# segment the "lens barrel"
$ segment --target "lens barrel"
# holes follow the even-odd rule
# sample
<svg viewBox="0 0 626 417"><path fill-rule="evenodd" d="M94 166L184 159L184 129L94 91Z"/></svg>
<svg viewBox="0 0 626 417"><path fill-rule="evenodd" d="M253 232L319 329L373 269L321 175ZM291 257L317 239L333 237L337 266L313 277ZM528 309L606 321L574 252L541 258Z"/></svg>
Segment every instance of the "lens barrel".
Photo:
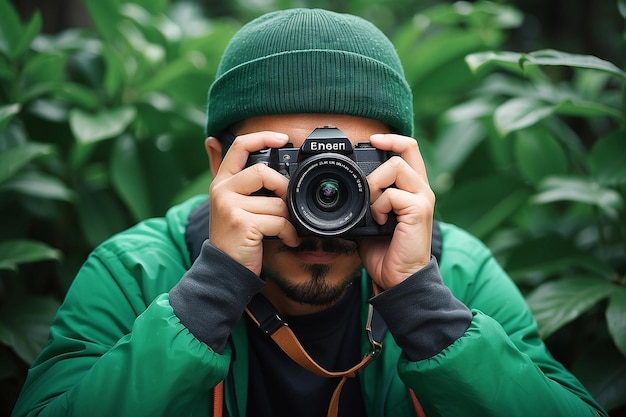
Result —
<svg viewBox="0 0 626 417"><path fill-rule="evenodd" d="M292 221L299 225L311 234L325 237L342 235L362 222L369 206L369 189L365 175L355 161L344 155L336 153L320 153L303 160L290 178L287 200Z"/></svg>

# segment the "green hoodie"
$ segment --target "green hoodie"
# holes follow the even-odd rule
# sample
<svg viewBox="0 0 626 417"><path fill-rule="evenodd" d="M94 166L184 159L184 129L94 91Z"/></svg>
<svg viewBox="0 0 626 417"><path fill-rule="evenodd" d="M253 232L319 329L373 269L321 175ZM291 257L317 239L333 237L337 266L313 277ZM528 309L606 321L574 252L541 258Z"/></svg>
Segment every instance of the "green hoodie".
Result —
<svg viewBox="0 0 626 417"><path fill-rule="evenodd" d="M185 230L189 213L207 198L197 197L171 209L164 218L147 220L103 243L89 257L76 277L50 329L50 341L31 368L12 416L140 417L177 416L211 416L212 388L226 378L225 416L245 416L247 392L247 336L243 320L236 326L224 351L220 355L197 339L178 319L169 303L168 293L191 266L190 254L185 241ZM384 339L382 353L359 376L368 416L415 416L408 392L409 387L414 390L427 416L551 416L607 416L578 381L551 356L538 335L536 324L521 294L484 245L463 231L451 225L441 223L442 251L439 267L445 283L456 297L472 310L472 323L464 335L437 355L417 362L409 361L388 332ZM363 274L363 321L367 316L368 280ZM365 334L362 343L364 354L370 347Z"/></svg>

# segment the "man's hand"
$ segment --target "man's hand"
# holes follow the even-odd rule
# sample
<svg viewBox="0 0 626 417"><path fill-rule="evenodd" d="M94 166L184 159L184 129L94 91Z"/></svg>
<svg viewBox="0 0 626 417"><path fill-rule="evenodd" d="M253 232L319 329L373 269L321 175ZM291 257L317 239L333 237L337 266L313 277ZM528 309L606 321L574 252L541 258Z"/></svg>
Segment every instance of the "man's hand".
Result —
<svg viewBox="0 0 626 417"><path fill-rule="evenodd" d="M245 168L249 153L271 147L276 148L284 146L288 140L287 135L273 132L258 132L237 137L221 163L217 174L213 180L210 189L210 222L209 239L212 244L258 275L261 273L263 250L262 241L265 236L276 236L289 246L296 246L300 241L295 229L288 220L288 211L285 201L288 180L275 170L262 164L258 164ZM270 196L249 196L263 187L273 192L280 198Z"/></svg>
<svg viewBox="0 0 626 417"><path fill-rule="evenodd" d="M432 225L435 197L429 185L425 167L415 139L393 134L377 134L370 137L371 144L379 149L399 153L401 157L392 157L368 176L371 195L371 209L374 220L381 224L386 221L389 213L394 212L398 222L391 240L387 238L365 238L361 241L359 250L364 266L377 285L384 290L401 282L428 264L431 253Z"/></svg>

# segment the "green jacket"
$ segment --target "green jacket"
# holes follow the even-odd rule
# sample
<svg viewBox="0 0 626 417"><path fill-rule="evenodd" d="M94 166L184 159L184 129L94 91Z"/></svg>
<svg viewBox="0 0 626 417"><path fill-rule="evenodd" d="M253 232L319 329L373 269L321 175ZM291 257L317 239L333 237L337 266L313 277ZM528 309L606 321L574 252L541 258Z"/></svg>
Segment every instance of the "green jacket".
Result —
<svg viewBox="0 0 626 417"><path fill-rule="evenodd" d="M170 306L167 293L192 265L184 236L188 215L207 197L198 197L171 209L164 218L147 220L105 242L90 255L74 281L51 327L49 343L33 365L12 416L142 417L173 416L207 416L211 414L212 388L226 377L225 415L245 416L247 392L247 338L243 321L233 331L230 343L221 356L196 339L180 322ZM456 297L473 310L472 324L463 336L436 356L419 362L409 362L389 334L385 335L383 352L360 376L368 416L414 416L407 386L414 390L428 417L493 416L587 416L606 415L578 381L550 356L538 335L536 324L521 294L482 244L456 227L442 223L442 255L439 265L445 283ZM364 273L363 320L367 309L367 278ZM364 336L362 344L365 353L370 345Z"/></svg>

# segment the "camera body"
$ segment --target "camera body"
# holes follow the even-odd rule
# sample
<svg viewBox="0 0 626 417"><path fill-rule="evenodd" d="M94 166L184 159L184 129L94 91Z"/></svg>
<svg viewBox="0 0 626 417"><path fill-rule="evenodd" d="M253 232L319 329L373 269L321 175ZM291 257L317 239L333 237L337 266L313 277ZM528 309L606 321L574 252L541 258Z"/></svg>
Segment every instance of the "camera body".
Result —
<svg viewBox="0 0 626 417"><path fill-rule="evenodd" d="M296 148L290 143L283 147L266 149L250 154L246 166L262 163L274 169L290 180L286 199L291 221L300 236L340 237L349 238L364 236L379 236L392 235L396 224L396 217L391 213L387 222L381 226L371 217L370 204L370 192L366 177L393 154L372 147L369 142L363 142L353 145L343 132L334 127L326 126L315 129L305 140L300 148ZM263 189L255 193L259 195L274 195L270 191Z"/></svg>

